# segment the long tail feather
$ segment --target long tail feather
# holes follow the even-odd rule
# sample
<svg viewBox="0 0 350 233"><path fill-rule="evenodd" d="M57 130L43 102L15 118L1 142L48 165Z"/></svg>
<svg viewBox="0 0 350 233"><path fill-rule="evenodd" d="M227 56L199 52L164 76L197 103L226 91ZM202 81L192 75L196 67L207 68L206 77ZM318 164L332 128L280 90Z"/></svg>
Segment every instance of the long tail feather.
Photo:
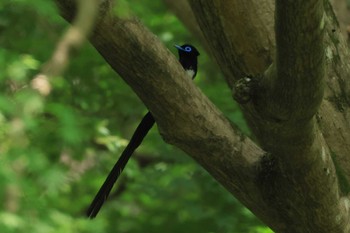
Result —
<svg viewBox="0 0 350 233"><path fill-rule="evenodd" d="M114 184L117 180L125 167L130 158L133 153L141 143L148 132L152 127L154 125L155 121L151 113L149 111L144 117L136 129L129 143L121 155L119 159L112 169L105 181L96 195L86 213L89 218L93 218L97 215L103 204L107 198Z"/></svg>

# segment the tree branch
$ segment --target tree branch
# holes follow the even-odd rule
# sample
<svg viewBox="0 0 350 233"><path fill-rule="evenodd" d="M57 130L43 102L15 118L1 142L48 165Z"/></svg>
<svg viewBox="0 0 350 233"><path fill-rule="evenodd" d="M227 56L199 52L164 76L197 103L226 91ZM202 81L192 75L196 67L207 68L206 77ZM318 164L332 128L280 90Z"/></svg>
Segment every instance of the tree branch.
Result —
<svg viewBox="0 0 350 233"><path fill-rule="evenodd" d="M210 45L218 63L225 75L228 84L232 88L235 80L243 74L249 74L262 73L274 58L274 33L273 29L274 21L273 16L273 0L259 1L210 1L188 0L193 8L193 12L207 40L211 42ZM326 11L326 42L327 76L325 94L325 99L322 103L317 120L331 150L334 154L333 158L337 161L347 182L344 186L349 186L350 176L350 143L350 125L345 122L350 122L350 101L348 95L350 88L349 82L350 78L350 67L345 65L350 58L347 43L342 37L338 23L330 3L324 0ZM243 106L245 116L253 129L259 127L254 124L256 116L267 103L260 99L260 109L256 110L256 105L247 104Z"/></svg>
<svg viewBox="0 0 350 233"><path fill-rule="evenodd" d="M273 88L274 94L279 99L273 98L274 112L278 117L282 121L294 118L296 120L308 120L313 117L318 109L323 97L324 90L325 58L324 53L325 49L324 45L325 17L323 6L323 1L315 0L306 2L304 1L284 1L276 0L276 21L277 63L277 78L274 82L275 87Z"/></svg>
<svg viewBox="0 0 350 233"><path fill-rule="evenodd" d="M276 66L271 66L263 82L265 90L262 91L256 101L255 105L258 116L253 123L256 135L265 150L269 151L276 160L279 178L263 181L262 189L267 185L272 189L264 192L271 206L286 214L280 217L280 222L287 223L287 227L278 230L282 232L342 232L347 225L348 214L339 194L339 188L332 159L323 137L318 128L314 117L321 103L324 90L325 61L324 50L324 44L325 18L322 0L304 1L286 1L276 0L276 42L277 46L276 59ZM335 222L335 217L340 220ZM306 227L312 222L312 226Z"/></svg>
<svg viewBox="0 0 350 233"><path fill-rule="evenodd" d="M268 0L263 2L249 1L209 1L189 0L192 4L193 10L199 24L211 46L217 61L224 73L228 83L232 88L235 78L239 78L242 73L252 74L262 72L272 62L274 55L274 34L273 27L274 21L272 16L273 12L273 0ZM334 158L343 171L343 175L350 181L350 160L348 155L350 152L350 125L343 122L350 122L350 101L348 97L347 98L350 87L347 80L350 80L350 67L345 65L343 61L348 61L350 58L346 41L341 36L339 26L330 4L325 0L327 16L325 25L327 31L326 38L327 70L327 78L325 94L325 101L322 102L318 117L318 122L330 148L334 153ZM251 122L253 121L257 111L249 105L243 106L246 118ZM216 26L216 24L231 25L229 28ZM213 20L207 21L211 18L206 15L214 16ZM223 53L227 50L236 51L232 52ZM265 107L265 103L261 103L261 107ZM223 11L229 12L225 14L221 13ZM251 123L252 128L256 127ZM189 19L182 19L185 21Z"/></svg>
<svg viewBox="0 0 350 233"><path fill-rule="evenodd" d="M280 33L277 37L279 41L278 67L272 66L268 72L268 78L262 82L265 86L254 103L244 106L245 114L257 137L265 149L271 153L276 163L272 173L285 178L280 178L262 175L261 188L266 201L279 212L289 212L286 216L281 217L270 226L277 231L284 232L302 232L301 225L306 229L307 222L312 222L324 228L317 229L310 227L310 232L332 232L341 231L347 215L340 197L334 168L329 152L313 118L321 102L323 93L324 60L323 29L324 22L322 9L315 13L316 7L308 3L280 1L276 7L277 21L282 20L276 25L277 33L286 30L287 34ZM232 76L238 77L242 71L253 73L257 66L251 59L244 60L237 51L237 47L231 45L240 44L242 40L250 46L240 46L244 48L254 48L255 43L261 42L261 37L257 36L250 41L248 35L243 38L228 36L237 34L249 35L250 31L241 26L236 22L241 22L247 28L254 28L250 23L250 19L259 18L250 16L248 20L242 20L245 16L234 19L234 12L242 12L246 15L250 15L251 9L242 9L245 3L252 7L253 1L232 6L239 1L211 1L189 0L192 8L207 40L211 42L216 57L226 76L231 76L227 81L232 85ZM317 217L311 208L306 207L305 203L310 203L310 195L314 196L311 201L317 200L318 207L325 214ZM293 223L293 219L299 219L301 213L302 219L306 219L305 224ZM333 217L339 217L342 226L334 226ZM286 210L285 203L291 203L298 209ZM269 63L265 61L259 72L263 71ZM260 9L263 4L259 2L257 7L253 5L252 9ZM310 18L306 11L312 7L310 25ZM302 36L297 40L287 39L294 36ZM267 48L273 51L273 44L269 43ZM315 5L321 8L323 3L320 1ZM312 54L306 54L313 48L316 52ZM265 39L274 33L264 34ZM282 73L286 67L288 76ZM287 225L279 225L275 222L287 223ZM327 177L322 171L323 167L327 173ZM307 85L302 86L305 78ZM259 27L252 31L261 31ZM288 108L292 100L292 109ZM261 57L257 56L260 61L264 61ZM312 32L309 38L309 28ZM248 49L244 54L250 54ZM326 189L328 194L323 195ZM235 25L231 27L226 25Z"/></svg>
<svg viewBox="0 0 350 233"><path fill-rule="evenodd" d="M347 0L333 0L329 2L332 4L332 5L337 16L337 18L339 22L339 27L340 25L341 32L344 38L349 42L350 30L350 14L349 16L350 10L350 2Z"/></svg>
<svg viewBox="0 0 350 233"><path fill-rule="evenodd" d="M59 42L51 58L42 68L42 72L34 77L31 83L32 88L37 90L43 95L48 95L51 91L51 86L49 82L49 78L60 75L64 72L69 62L69 57L71 53L74 49L77 49L81 46L92 29L94 24L97 12L98 0L90 0L86 1L81 0L78 1L77 14L72 24Z"/></svg>
<svg viewBox="0 0 350 233"><path fill-rule="evenodd" d="M326 25L325 48L327 71L326 87L324 96L324 100L321 105L317 119L323 134L332 152L332 156L337 164L337 171L346 179L341 179L342 187L350 187L350 157L348 156L350 153L350 123L350 101L349 97L350 87L350 66L347 65L350 58L349 49L346 41L343 37L337 20L331 5L328 1L325 1L326 19ZM350 190L349 188L343 188L342 191L344 194L348 194Z"/></svg>

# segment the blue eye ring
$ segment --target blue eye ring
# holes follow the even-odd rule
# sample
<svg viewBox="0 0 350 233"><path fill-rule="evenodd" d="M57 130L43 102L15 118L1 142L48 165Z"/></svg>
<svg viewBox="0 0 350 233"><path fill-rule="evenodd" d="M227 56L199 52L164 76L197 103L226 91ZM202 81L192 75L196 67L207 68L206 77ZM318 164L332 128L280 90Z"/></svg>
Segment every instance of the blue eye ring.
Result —
<svg viewBox="0 0 350 233"><path fill-rule="evenodd" d="M173 45L179 50L183 50L181 51L188 52L189 53L193 51L193 48L190 46L183 47L178 45Z"/></svg>
<svg viewBox="0 0 350 233"><path fill-rule="evenodd" d="M191 47L187 46L187 48L186 46L184 50L187 52L191 52L192 51Z"/></svg>

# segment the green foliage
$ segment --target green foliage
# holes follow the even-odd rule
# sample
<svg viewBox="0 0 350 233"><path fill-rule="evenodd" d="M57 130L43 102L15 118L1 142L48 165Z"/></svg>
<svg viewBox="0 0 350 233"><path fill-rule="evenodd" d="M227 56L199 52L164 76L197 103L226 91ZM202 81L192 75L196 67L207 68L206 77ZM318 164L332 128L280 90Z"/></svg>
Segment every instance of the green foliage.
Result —
<svg viewBox="0 0 350 233"><path fill-rule="evenodd" d="M194 162L180 151L164 143L154 128L129 164L116 188L97 218L92 221L85 219L84 212L130 137L146 109L131 90L111 69L88 43L71 61L69 68L63 77L56 77L51 80L52 91L46 99L30 88L31 79L40 71L40 67L49 59L56 44L67 25L59 16L53 2L44 0L1 0L0 5L0 134L0 198L2 205L0 209L0 233L25 232L47 233L92 232L182 232L240 232L261 233L272 232L265 227L246 209ZM171 13L167 11L160 1L147 0L141 4L135 0L129 1L117 1L116 13L126 18L134 13L175 52L173 44L187 42L198 44ZM215 104L234 122L247 132L247 127L239 110L232 102L230 91L224 84L221 76L203 51L197 83Z"/></svg>

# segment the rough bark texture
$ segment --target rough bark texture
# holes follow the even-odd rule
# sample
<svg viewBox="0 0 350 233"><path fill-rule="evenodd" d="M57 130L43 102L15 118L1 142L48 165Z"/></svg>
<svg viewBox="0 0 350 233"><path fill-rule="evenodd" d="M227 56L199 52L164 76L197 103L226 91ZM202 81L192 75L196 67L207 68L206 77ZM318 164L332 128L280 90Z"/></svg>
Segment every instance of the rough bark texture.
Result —
<svg viewBox="0 0 350 233"><path fill-rule="evenodd" d="M327 1L325 1L326 19L325 51L326 61L326 86L323 101L317 115L317 119L321 130L332 153L332 157L336 163L337 167L337 172L345 179L341 179L341 185L343 194L347 194L350 190L349 186L350 176L350 157L348 156L350 153L350 107L349 109L350 103L349 95L350 91L349 87L350 73L350 66L349 62L350 56L347 44L340 30L339 25L331 6Z"/></svg>
<svg viewBox="0 0 350 233"><path fill-rule="evenodd" d="M105 0L100 12L100 16L90 40L99 52L133 89L154 115L162 135L166 141L184 150L204 167L226 188L276 232L350 232L349 215L349 201L346 196L349 190L350 166L349 84L349 54L328 0L293 1L277 0L248 1L238 0L188 0L189 4L206 40L230 87L246 74L264 73L257 93L251 101L242 108L260 147L239 132L187 77L174 56L142 25L136 20L118 19L108 13L109 4ZM56 0L63 17L71 21L75 13L74 0Z"/></svg>
<svg viewBox="0 0 350 233"><path fill-rule="evenodd" d="M279 232L343 232L347 219L340 197L334 168L327 145L313 118L323 97L324 57L323 33L327 18L324 14L323 1L276 1L276 27L277 49L276 64L271 66L262 82L263 88L254 102L244 108L248 120L260 143L265 150L270 152L275 165L274 170L276 176L260 177L264 180L261 183L262 194L267 202L280 213L278 222L285 223L271 228ZM237 3L233 9L221 1L204 1L190 0L191 5L203 31L207 32L207 40L229 42L233 44L238 43L233 35L235 31L245 35L244 29L229 12L233 10L239 12L245 3L253 8L244 10L245 14L249 16L248 10L255 12L256 8L260 9L255 17L264 16L268 8L264 12L250 0L238 4L239 1L232 1L231 4ZM244 65L224 53L225 59L218 59L219 65L224 66L234 63L238 73L246 73ZM232 33L229 26L218 38L217 24L224 24L218 20L212 25L212 18L207 20L206 15L216 15L216 19L225 20L231 23ZM246 38L246 48L256 47L256 43L263 41L258 33L253 42ZM252 59L244 62L251 69L250 73L254 73L254 64L258 63ZM251 21L244 21L246 28L254 28L257 24ZM268 60L256 55L262 64ZM213 43L213 48L219 52L223 49L214 48L217 44ZM308 208L300 208L307 203ZM315 210L323 214L315 215ZM336 216L340 222L334 223ZM239 52L232 52L234 57ZM272 51L267 57L273 56ZM225 14L231 18L225 19ZM270 34L263 37L268 39ZM307 229L308 224L313 226ZM232 74L224 73L232 77ZM254 49L256 53L260 50ZM259 2L259 6L264 4ZM260 28L256 29L261 32Z"/></svg>
<svg viewBox="0 0 350 233"><path fill-rule="evenodd" d="M337 17L340 27L341 32L344 37L347 40L349 40L350 30L350 1L348 0L332 0L330 1L333 7Z"/></svg>

